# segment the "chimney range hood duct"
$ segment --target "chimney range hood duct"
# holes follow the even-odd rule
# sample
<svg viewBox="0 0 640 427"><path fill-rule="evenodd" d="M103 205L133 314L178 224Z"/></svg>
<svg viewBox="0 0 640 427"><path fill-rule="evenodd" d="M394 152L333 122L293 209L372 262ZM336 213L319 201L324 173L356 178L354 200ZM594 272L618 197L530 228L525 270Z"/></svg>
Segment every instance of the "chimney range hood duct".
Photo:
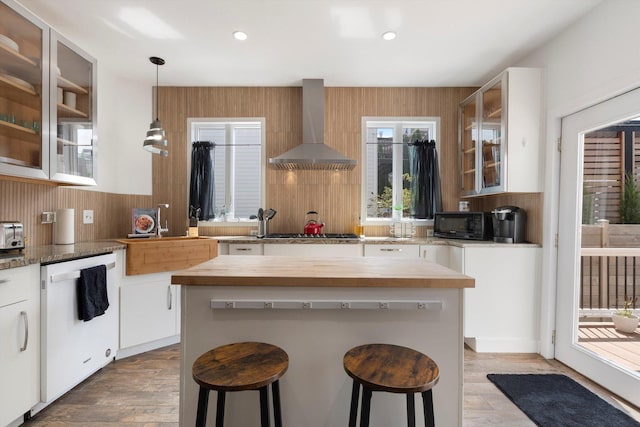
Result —
<svg viewBox="0 0 640 427"><path fill-rule="evenodd" d="M274 158L269 158L269 164L278 169L295 170L350 170L355 167L356 161L346 157L339 152L324 144L324 83L322 79L303 79L302 101L303 105L303 139L302 144Z"/></svg>

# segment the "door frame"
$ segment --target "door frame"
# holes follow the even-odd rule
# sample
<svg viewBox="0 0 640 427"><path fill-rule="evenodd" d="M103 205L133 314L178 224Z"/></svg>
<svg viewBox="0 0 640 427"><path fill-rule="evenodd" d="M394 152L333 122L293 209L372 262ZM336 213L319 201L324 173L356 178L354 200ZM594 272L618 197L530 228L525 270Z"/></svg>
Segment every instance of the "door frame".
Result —
<svg viewBox="0 0 640 427"><path fill-rule="evenodd" d="M555 358L637 406L640 406L640 376L601 358L594 353L577 344L579 290L575 285L579 282L581 209L582 199L583 156L584 134L617 122L640 116L640 89L635 89L562 118L562 147L560 165L558 215L558 232L556 298L556 325ZM571 286L563 285L570 282Z"/></svg>

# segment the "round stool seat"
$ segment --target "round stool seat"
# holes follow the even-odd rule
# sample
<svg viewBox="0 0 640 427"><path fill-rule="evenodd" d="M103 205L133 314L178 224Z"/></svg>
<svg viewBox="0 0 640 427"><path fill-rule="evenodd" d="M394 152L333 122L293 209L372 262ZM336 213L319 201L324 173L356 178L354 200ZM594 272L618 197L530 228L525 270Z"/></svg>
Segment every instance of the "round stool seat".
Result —
<svg viewBox="0 0 640 427"><path fill-rule="evenodd" d="M344 369L350 377L375 391L384 391L396 393L414 393L426 391L434 387L439 379L439 369L436 363L427 356L415 350L405 347L387 344L368 344L353 348L344 355Z"/></svg>
<svg viewBox="0 0 640 427"><path fill-rule="evenodd" d="M192 376L196 383L203 387L214 390L227 392L249 390L255 390L273 383L285 374L288 368L288 354L280 348L271 344L256 342L241 342L226 345L210 350L197 358L192 367Z"/></svg>
<svg viewBox="0 0 640 427"><path fill-rule="evenodd" d="M349 427L356 427L360 390L362 386L362 405L360 413L361 418L360 427L368 427L369 423L372 392L382 392L401 393L406 395L407 407L407 426L415 427L415 408L414 393L422 394L425 427L435 427L433 406L432 389L437 383L439 379L439 368L434 361L422 353L406 347L388 344L367 344L353 348L346 353L343 359L343 365L346 372L353 380Z"/></svg>

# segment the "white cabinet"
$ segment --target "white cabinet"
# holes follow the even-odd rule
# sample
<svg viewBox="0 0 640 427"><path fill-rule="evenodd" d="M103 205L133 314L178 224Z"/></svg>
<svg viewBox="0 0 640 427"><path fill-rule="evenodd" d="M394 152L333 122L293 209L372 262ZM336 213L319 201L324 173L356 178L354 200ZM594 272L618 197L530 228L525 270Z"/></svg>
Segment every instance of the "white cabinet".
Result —
<svg viewBox="0 0 640 427"><path fill-rule="evenodd" d="M57 84L51 84L49 100L51 105L50 120L51 126L49 132L51 136L50 146L49 177L52 181L82 185L96 185L96 157L97 101L96 95L97 69L96 60L73 44L73 43L51 29L50 39L51 53L50 81Z"/></svg>
<svg viewBox="0 0 640 427"><path fill-rule="evenodd" d="M172 272L159 273L131 276L124 276L122 286L120 290L120 306L121 310L120 321L120 347L119 358L125 357L154 348L160 347L179 340L180 328L180 315L179 286L170 284Z"/></svg>
<svg viewBox="0 0 640 427"><path fill-rule="evenodd" d="M443 244L435 244L431 245L420 245L420 257L427 259L445 267L449 267L450 253L450 249L449 245Z"/></svg>
<svg viewBox="0 0 640 427"><path fill-rule="evenodd" d="M542 177L539 170L540 160L540 142L542 85L541 70L531 68L508 68L461 103L459 117L459 148L460 194L464 196L509 192L542 192Z"/></svg>
<svg viewBox="0 0 640 427"><path fill-rule="evenodd" d="M362 245L358 244L317 244L264 244L264 255L295 256L326 257L335 257L362 256Z"/></svg>
<svg viewBox="0 0 640 427"><path fill-rule="evenodd" d="M541 248L533 246L487 246L480 244L461 247L450 247L450 268L474 278L476 287L464 290L464 329L465 343L478 352L511 352L534 353L538 352L539 338L540 277L539 272Z"/></svg>
<svg viewBox="0 0 640 427"><path fill-rule="evenodd" d="M390 257L413 258L419 258L420 254L420 246L413 244L364 244L364 256L377 257Z"/></svg>
<svg viewBox="0 0 640 427"><path fill-rule="evenodd" d="M247 244L235 243L228 243L228 255L264 255L263 244L259 243L251 243Z"/></svg>
<svg viewBox="0 0 640 427"><path fill-rule="evenodd" d="M49 27L13 0L1 0L0 5L0 35L10 40L6 43L0 43L0 165L0 174L39 179L48 179L49 144L47 128L49 117Z"/></svg>
<svg viewBox="0 0 640 427"><path fill-rule="evenodd" d="M39 264L29 266L4 270L0 270L0 340L2 347L0 354L0 377L2 381L0 388L0 426L4 426L21 417L39 401L40 367L39 363L40 315Z"/></svg>
<svg viewBox="0 0 640 427"><path fill-rule="evenodd" d="M14 43L0 44L0 104L3 108L0 117L0 174L40 179L48 179L57 182L82 185L96 185L95 177L96 111L97 103L95 88L97 80L97 61L50 28L43 22L13 0L0 0L0 35L8 38Z"/></svg>

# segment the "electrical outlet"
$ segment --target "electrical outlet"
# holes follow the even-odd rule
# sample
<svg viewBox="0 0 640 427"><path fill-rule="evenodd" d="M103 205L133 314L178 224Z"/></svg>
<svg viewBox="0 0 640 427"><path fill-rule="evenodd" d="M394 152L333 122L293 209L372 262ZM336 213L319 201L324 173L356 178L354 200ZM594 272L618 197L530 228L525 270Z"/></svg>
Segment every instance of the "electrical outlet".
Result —
<svg viewBox="0 0 640 427"><path fill-rule="evenodd" d="M92 210L83 210L83 224L93 224L94 220L94 211Z"/></svg>

